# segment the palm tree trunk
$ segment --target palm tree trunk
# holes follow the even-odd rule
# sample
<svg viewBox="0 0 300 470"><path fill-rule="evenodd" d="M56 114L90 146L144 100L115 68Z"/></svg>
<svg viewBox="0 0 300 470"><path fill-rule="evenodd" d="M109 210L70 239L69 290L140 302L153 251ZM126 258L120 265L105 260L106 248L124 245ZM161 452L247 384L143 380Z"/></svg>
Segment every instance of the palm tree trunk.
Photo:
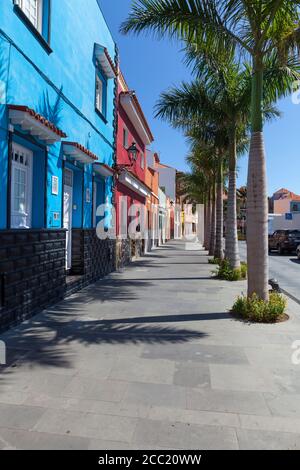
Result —
<svg viewBox="0 0 300 470"><path fill-rule="evenodd" d="M268 284L268 276L269 272L268 259L268 210L267 187L265 152L263 133L262 104L263 90L263 67L260 59L254 61L254 70L252 88L252 131L249 160L248 173L248 193L247 216L247 248L248 270L248 297L256 293L261 300L268 301L269 297Z"/></svg>
<svg viewBox="0 0 300 470"><path fill-rule="evenodd" d="M210 239L211 221L211 191L210 187L208 188L207 197L206 209L205 222L205 243L204 245L206 250L209 250Z"/></svg>
<svg viewBox="0 0 300 470"><path fill-rule="evenodd" d="M202 243L204 248L205 246L206 236L206 232L207 214L207 197L205 193L204 194L203 199L204 211L204 215L203 213L204 218L204 222L203 220L204 226L204 236L203 243Z"/></svg>
<svg viewBox="0 0 300 470"><path fill-rule="evenodd" d="M216 234L216 189L215 174L213 177L212 192L211 213L211 218L210 237L209 254L213 257L215 252Z"/></svg>
<svg viewBox="0 0 300 470"><path fill-rule="evenodd" d="M216 213L216 240L214 256L219 259L223 260L224 256L223 243L223 231L224 233L223 227L224 221L223 198L223 157L219 156L217 164L218 167L217 172L217 190Z"/></svg>
<svg viewBox="0 0 300 470"><path fill-rule="evenodd" d="M226 256L232 269L240 269L240 261L238 240L237 225L237 203L236 192L237 190L236 185L237 169L236 134L236 130L235 125L232 134L232 139L229 158L229 172L228 195L227 215L226 238Z"/></svg>

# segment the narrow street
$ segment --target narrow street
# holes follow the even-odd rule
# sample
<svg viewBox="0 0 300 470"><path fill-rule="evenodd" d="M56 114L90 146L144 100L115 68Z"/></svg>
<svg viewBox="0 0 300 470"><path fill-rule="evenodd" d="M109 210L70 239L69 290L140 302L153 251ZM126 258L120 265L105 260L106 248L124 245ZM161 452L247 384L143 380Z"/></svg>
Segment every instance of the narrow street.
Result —
<svg viewBox="0 0 300 470"><path fill-rule="evenodd" d="M210 279L212 266L207 265L207 255L192 244L187 251L184 242L171 242L140 261L133 263L124 272L112 274L102 281L89 287L0 337L8 347L8 365L0 370L0 449L97 449L256 449L300 449L300 386L299 365L292 365L292 342L300 339L300 323L299 306L290 300L289 306L290 322L273 325L251 325L232 319L227 312L237 295L246 289L245 282L229 283Z"/></svg>
<svg viewBox="0 0 300 470"><path fill-rule="evenodd" d="M284 293L290 297L294 300L300 303L300 262L295 254L290 254L280 255L276 252L272 252L269 257L270 273L270 277L278 280L280 287L284 292ZM246 243L241 241L240 246L240 251L242 260L246 260L247 256L246 249L247 251Z"/></svg>

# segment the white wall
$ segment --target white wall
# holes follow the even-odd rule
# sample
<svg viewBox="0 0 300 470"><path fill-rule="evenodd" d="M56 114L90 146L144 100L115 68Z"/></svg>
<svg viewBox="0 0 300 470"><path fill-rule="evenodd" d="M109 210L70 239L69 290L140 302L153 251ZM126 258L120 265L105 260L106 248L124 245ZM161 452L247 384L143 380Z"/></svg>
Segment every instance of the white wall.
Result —
<svg viewBox="0 0 300 470"><path fill-rule="evenodd" d="M269 232L271 235L274 231L279 230L300 230L300 215L298 212L297 214L293 214L293 220L286 220L285 218L285 214L283 215L273 215L269 216Z"/></svg>
<svg viewBox="0 0 300 470"><path fill-rule="evenodd" d="M176 199L176 170L172 168L164 168L158 167L157 170L159 173L159 186L165 188L165 192L167 197L168 197L173 201L177 200Z"/></svg>

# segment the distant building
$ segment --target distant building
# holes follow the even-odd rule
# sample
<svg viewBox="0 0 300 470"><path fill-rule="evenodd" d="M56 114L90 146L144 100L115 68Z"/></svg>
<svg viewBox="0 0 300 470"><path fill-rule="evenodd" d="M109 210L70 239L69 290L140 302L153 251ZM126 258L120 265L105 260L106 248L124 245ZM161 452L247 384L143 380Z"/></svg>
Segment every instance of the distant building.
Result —
<svg viewBox="0 0 300 470"><path fill-rule="evenodd" d="M169 239L169 238L173 239L175 232L174 207L176 200L176 179L177 169L173 168L158 161L157 166L157 170L159 174L159 185L161 189L166 196L168 201L169 201L168 206L169 206L168 213L168 222L167 234L166 238Z"/></svg>
<svg viewBox="0 0 300 470"><path fill-rule="evenodd" d="M273 194L273 196L269 200L269 206L274 214L283 214L296 212L300 212L300 196L284 188L281 188Z"/></svg>
<svg viewBox="0 0 300 470"><path fill-rule="evenodd" d="M147 251L157 247L159 242L159 174L157 170L157 165L159 162L159 158L157 154L147 149L146 185L151 188L151 196L147 198L147 211L148 223L149 235L147 243Z"/></svg>
<svg viewBox="0 0 300 470"><path fill-rule="evenodd" d="M128 234L128 230L134 216L132 210L136 211L135 217L146 206L148 201L152 196L152 187L146 183L151 183L148 173L147 164L147 146L153 142L153 137L149 126L135 92L129 89L122 73L119 70L118 83L118 121L117 144L117 167L118 175L115 193L116 197L115 199L117 218L117 234L118 238L117 247L117 264L122 265L127 264L131 258L140 256L149 248L145 244L145 240L141 239L132 239ZM124 225L123 217L124 209L121 205L126 202L127 209L131 208L129 213L125 213L126 220ZM134 154L129 149L135 149ZM127 234L122 233L125 228Z"/></svg>
<svg viewBox="0 0 300 470"><path fill-rule="evenodd" d="M157 170L159 174L159 183L161 188L162 188L166 195L174 203L176 199L176 176L177 170L169 166L163 164L159 162L157 165Z"/></svg>

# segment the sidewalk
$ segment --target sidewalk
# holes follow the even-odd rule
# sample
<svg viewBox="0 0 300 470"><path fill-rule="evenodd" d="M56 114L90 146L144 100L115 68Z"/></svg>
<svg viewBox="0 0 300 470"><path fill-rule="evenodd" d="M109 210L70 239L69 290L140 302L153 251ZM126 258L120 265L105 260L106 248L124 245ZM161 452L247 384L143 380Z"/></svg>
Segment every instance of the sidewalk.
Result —
<svg viewBox="0 0 300 470"><path fill-rule="evenodd" d="M300 367L292 364L292 343L300 338L300 307L289 300L290 322L273 325L249 325L233 319L227 313L237 295L246 289L246 283L229 283L210 279L211 267L204 252L188 250L182 242L172 242L131 266L122 273L117 273L73 296L0 337L8 346L8 367L0 369L0 449L238 449L300 449Z"/></svg>

